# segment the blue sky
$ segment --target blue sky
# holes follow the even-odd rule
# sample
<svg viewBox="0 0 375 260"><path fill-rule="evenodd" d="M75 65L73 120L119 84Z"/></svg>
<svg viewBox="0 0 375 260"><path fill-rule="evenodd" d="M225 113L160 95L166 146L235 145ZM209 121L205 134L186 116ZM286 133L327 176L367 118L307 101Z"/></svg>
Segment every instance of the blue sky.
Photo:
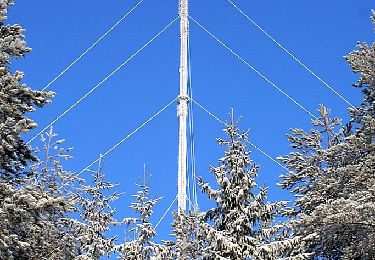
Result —
<svg viewBox="0 0 375 260"><path fill-rule="evenodd" d="M65 145L74 147L73 159L65 164L68 169L78 172L177 96L179 87L179 26L176 22L111 78L56 124L53 129L66 140ZM350 85L357 80L342 57L354 49L357 41L373 42L374 36L369 16L374 4L370 0L352 1L347 0L315 1L257 1L235 0L239 7L322 78L354 104L359 104L362 95ZM250 140L273 156L284 155L291 151L285 136L292 127L310 129L310 119L308 115L237 59L195 24L190 22L190 31L192 85L195 99L222 119L226 119L229 111L233 107L237 116L242 116L240 127L250 130ZM33 52L24 59L13 62L12 68L26 72L24 82L34 89L41 89L58 74L139 1L110 1L84 0L49 1L35 0L31 1L16 1L16 5L9 11L9 23L18 22L26 28L26 39ZM339 98L294 61L240 14L225 0L203 1L192 0L190 4L190 14L278 86L315 114L319 104L324 104L332 109L333 115L347 120L347 104ZM52 103L32 115L40 127L44 127L111 72L178 15L178 0L146 0L91 51L48 89L58 92ZM130 195L135 192L135 184L143 174L144 162L151 177L152 194L165 197L156 208L152 222L156 223L177 193L177 130L176 105L174 104L106 157L105 171L109 180L119 184L118 190L127 192L116 204L119 219L129 215ZM222 126L203 111L194 106L197 175L213 181L208 165L215 165L224 152L215 142L215 137L223 137ZM288 192L274 187L285 170L254 149L251 157L261 166L257 183L270 187L269 201L291 199ZM159 227L158 232L165 239L170 232L170 214ZM209 205L199 196L200 205L203 210ZM39 131L34 130L26 139L30 138Z"/></svg>

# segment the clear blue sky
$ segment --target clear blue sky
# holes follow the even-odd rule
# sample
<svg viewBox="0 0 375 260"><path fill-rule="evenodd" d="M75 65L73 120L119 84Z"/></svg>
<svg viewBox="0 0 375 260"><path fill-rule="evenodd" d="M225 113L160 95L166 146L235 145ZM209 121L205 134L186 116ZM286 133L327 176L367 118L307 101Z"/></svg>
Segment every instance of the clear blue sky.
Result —
<svg viewBox="0 0 375 260"><path fill-rule="evenodd" d="M176 23L70 113L55 125L55 131L68 140L65 145L74 147L74 159L66 163L66 167L73 171L79 171L179 94L179 25ZM361 95L350 85L357 80L342 57L355 47L356 41L373 42L374 36L369 16L374 4L371 0L260 1L234 0L243 10L333 87L356 105L361 101ZM232 55L191 21L191 63L194 98L224 120L232 106L237 115L242 117L240 126L245 129L250 128L250 140L273 156L284 155L290 151L286 135L292 127L310 129L310 117ZM41 89L97 39L105 31L139 1L133 0L126 1L114 0L110 1L84 0L47 1L43 0L19 1L9 11L9 22L21 23L26 29L26 39L33 52L24 59L13 62L12 68L25 71L24 82L34 89ZM347 105L295 62L233 8L226 0L202 1L191 0L190 14L236 51L245 59L285 91L314 113L319 104L323 103L333 110L333 115L347 119ZM44 127L112 71L178 15L178 0L145 0L135 11L92 51L49 88L58 93L52 103L32 115L40 127ZM135 192L135 184L143 173L144 162L151 175L152 194L166 197L156 206L153 222L157 222L176 194L177 166L177 131L176 104L167 110L108 156L105 163L105 171L109 180L119 184L118 190L127 192L116 204L119 219L129 215L130 195ZM209 165L215 165L224 152L215 142L215 137L223 137L222 126L198 108L194 106L197 174L212 182ZM261 166L258 184L270 186L269 200L289 200L291 195L275 186L284 170L255 150L251 157ZM171 218L169 214L158 230L160 238L168 238ZM200 195L202 210L208 206ZM26 139L33 137L34 131Z"/></svg>

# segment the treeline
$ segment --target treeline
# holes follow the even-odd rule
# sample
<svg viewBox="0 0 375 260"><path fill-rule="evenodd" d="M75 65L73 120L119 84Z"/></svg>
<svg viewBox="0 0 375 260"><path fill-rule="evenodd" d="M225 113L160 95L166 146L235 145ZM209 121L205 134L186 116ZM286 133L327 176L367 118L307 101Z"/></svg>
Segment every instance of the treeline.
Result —
<svg viewBox="0 0 375 260"><path fill-rule="evenodd" d="M7 7L13 4L12 0L0 1L0 167L0 259L98 259L103 256L115 256L121 259L375 259L375 44L359 43L356 50L344 57L353 71L359 75L359 80L353 85L363 93L363 102L357 107L348 109L351 119L343 124L339 118L330 118L330 110L322 104L318 109L320 117L312 122L312 130L292 129L288 137L293 152L278 158L288 170L277 185L281 188L289 190L296 197L292 204L282 201L267 203L267 188L259 187L256 182L259 166L252 161L247 143L248 133L240 130L237 122L231 113L225 129L226 138L218 140L218 144L223 147L224 155L211 171L217 182L212 184L199 179L200 189L216 206L205 212L195 211L184 214L175 213L172 225L175 239L171 241L154 242L156 231L150 220L155 205L160 198L150 198L150 188L146 180L138 185L139 191L133 196L134 202L130 205L138 217L116 220L114 208L110 205L122 195L111 192L114 185L106 181L103 172L103 159L92 175L93 182L82 179L75 173L64 169L63 161L71 159L70 150L62 147L64 140L59 138L51 129L41 137L42 147L33 150L21 137L37 125L27 115L52 101L54 93L33 90L22 83L23 72L10 72L10 61L24 56L32 50L26 46L22 27L18 24L6 25ZM117 224L132 233L132 240L121 241L106 234ZM280 216L286 221L280 222L275 219ZM375 25L375 12L371 20Z"/></svg>

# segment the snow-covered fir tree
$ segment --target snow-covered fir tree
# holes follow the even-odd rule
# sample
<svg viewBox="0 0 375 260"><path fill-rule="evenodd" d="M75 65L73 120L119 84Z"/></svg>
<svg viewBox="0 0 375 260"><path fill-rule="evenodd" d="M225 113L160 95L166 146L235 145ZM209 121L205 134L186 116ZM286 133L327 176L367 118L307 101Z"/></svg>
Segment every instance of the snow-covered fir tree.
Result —
<svg viewBox="0 0 375 260"><path fill-rule="evenodd" d="M279 158L289 169L288 173L282 176L282 180L279 184L282 188L289 189L295 195L296 199L291 208L285 210L285 214L290 217L289 224L294 235L298 235L311 238L305 250L314 254L315 258L340 259L375 259L375 177L374 173L375 165L375 76L375 44L360 43L357 50L345 57L354 72L360 74L360 79L354 86L361 88L365 98L358 108L350 108L349 110L352 120L343 128L336 132L334 128L341 122L337 119L330 119L328 109L323 106L319 107L320 119L313 121L314 127L310 132L306 132L301 129L293 129L292 134L288 136L291 145L296 151Z"/></svg>
<svg viewBox="0 0 375 260"><path fill-rule="evenodd" d="M63 140L56 140L56 135L51 130L42 137L43 149L38 153L39 160L30 167L30 173L28 177L23 177L19 184L15 185L9 181L0 181L0 259L72 259L79 254L79 245L76 240L78 231L72 224L74 221L69 216L70 213L75 211L75 203L74 196L71 191L71 186L78 180L73 173L64 170L61 164L61 159L70 159L69 149L59 148Z"/></svg>
<svg viewBox="0 0 375 260"><path fill-rule="evenodd" d="M156 234L156 230L150 220L153 213L153 208L162 197L149 198L150 187L148 185L146 178L146 171L144 171L143 183L136 185L140 188L136 194L132 195L135 199L131 204L130 208L133 209L137 216L133 218L126 218L123 222L127 225L128 231L124 242L120 247L120 259L133 260L164 259L169 259L169 250L166 246L159 244L153 242L153 239Z"/></svg>
<svg viewBox="0 0 375 260"><path fill-rule="evenodd" d="M9 25L5 24L7 16L7 7L13 4L13 0L2 0L0 3L0 95L0 174L4 177L10 177L19 174L28 161L35 161L36 158L32 156L31 150L21 137L21 133L26 133L30 130L36 127L36 123L24 114L35 111L35 107L41 107L46 104L53 95L53 92L47 92L36 91L31 89L22 83L23 73L19 71L12 73L9 67L12 60L23 57L27 53L32 50L26 46L24 39L24 29L18 24Z"/></svg>
<svg viewBox="0 0 375 260"><path fill-rule="evenodd" d="M183 260L194 259L202 259L203 255L203 250L206 246L206 241L204 229L205 222L204 221L203 214L199 213L199 209L195 209L195 210L186 214L180 214L176 212L174 214L174 219L172 224L173 230L173 235L175 238L174 242L169 243L170 253L170 259L179 259Z"/></svg>
<svg viewBox="0 0 375 260"><path fill-rule="evenodd" d="M101 157L99 161L98 169L92 173L93 181L93 185L89 185L83 184L79 189L79 193L77 194L80 208L79 207L80 216L83 222L83 223L76 222L76 226L79 230L77 241L79 244L79 256L75 259L84 260L84 259L97 260L102 256L109 256L116 251L116 236L110 237L106 234L113 226L121 224L114 217L116 211L111 205L112 202L118 199L120 194L115 193L106 195L111 192L115 185L109 182L105 181L105 176L103 172L103 167L104 159Z"/></svg>
<svg viewBox="0 0 375 260"><path fill-rule="evenodd" d="M205 213L205 218L208 222L202 226L200 231L204 234L206 246L202 249L203 259L275 259L291 253L293 247L298 247L299 241L298 237L283 240L279 233L283 226L274 223L277 210L286 205L283 201L272 203L266 202L267 188L259 188L259 192L256 194L257 185L255 179L258 174L258 167L250 158L250 152L247 147L247 133L241 132L238 128L238 122L233 121L233 113L230 119L230 124L227 124L225 131L228 137L227 139L218 139L218 143L226 149L223 157L219 160L220 164L218 167L212 167L212 172L217 180L218 188L214 188L208 183L201 181L199 183L203 192L207 193L208 197L216 202L216 206Z"/></svg>
<svg viewBox="0 0 375 260"><path fill-rule="evenodd" d="M363 102L357 109L350 108L349 111L352 117L352 121L358 125L357 130L357 135L364 135L368 138L367 142L373 141L374 135L375 102L375 71L374 67L375 59L375 43L370 44L364 43L358 43L357 46L358 50L352 51L349 55L345 56L346 61L348 62L353 72L361 74L358 82L354 86L361 89L364 96ZM371 17L373 25L375 26L375 10L372 10L372 17Z"/></svg>

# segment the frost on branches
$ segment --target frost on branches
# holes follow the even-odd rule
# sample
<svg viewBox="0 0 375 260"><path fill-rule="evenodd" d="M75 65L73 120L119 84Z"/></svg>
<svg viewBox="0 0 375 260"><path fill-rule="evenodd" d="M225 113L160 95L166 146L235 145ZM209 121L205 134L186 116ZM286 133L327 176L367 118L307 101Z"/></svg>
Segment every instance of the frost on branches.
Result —
<svg viewBox="0 0 375 260"><path fill-rule="evenodd" d="M259 193L255 193L257 186L255 179L258 173L258 166L251 161L250 157L250 153L246 146L247 138L247 133L240 132L238 128L238 122L234 122L233 115L230 116L231 123L226 126L225 132L229 138L225 139L218 139L218 143L226 149L224 156L219 160L221 164L217 167L212 167L212 172L216 177L218 188L214 189L211 185L200 180L200 185L203 192L216 202L216 207L211 209L205 213L205 218L208 222L202 226L202 230L205 234L207 244L203 251L203 259L274 259L290 253L293 247L298 247L299 241L298 237L290 239L282 239L280 232L282 225L274 225L274 220L278 209L285 205L285 202L270 203L266 202L267 188L259 188Z"/></svg>
<svg viewBox="0 0 375 260"><path fill-rule="evenodd" d="M8 6L13 4L13 0L4 0L0 2L0 98L0 174L4 177L9 177L19 174L28 161L35 161L30 149L21 138L21 133L26 133L30 130L36 127L35 123L25 115L28 112L33 112L36 107L41 107L46 104L53 95L53 92L44 92L32 90L22 83L23 73L19 71L12 73L9 67L12 59L20 58L32 50L26 46L23 34L24 30L19 24L5 25Z"/></svg>
<svg viewBox="0 0 375 260"><path fill-rule="evenodd" d="M155 259L168 259L169 251L164 245L157 244L153 242L153 239L156 234L156 230L150 220L153 213L153 208L161 198L157 198L149 199L149 193L150 187L148 186L145 175L142 184L136 185L140 188L137 193L132 196L136 199L130 206L139 217L133 218L126 218L124 221L128 228L128 233L130 240L127 235L125 242L120 247L120 259L132 260Z"/></svg>
<svg viewBox="0 0 375 260"><path fill-rule="evenodd" d="M77 195L80 208L79 211L83 223L76 222L75 227L79 232L77 239L77 243L79 243L79 256L75 260L99 260L101 256L108 256L116 250L115 237L107 237L106 232L110 231L111 228L119 224L114 217L116 210L109 204L119 198L119 194L113 193L115 194L106 195L116 186L109 182L105 181L103 170L103 158L100 157L98 169L92 174L93 180L93 185L83 185L79 188L79 192Z"/></svg>
<svg viewBox="0 0 375 260"><path fill-rule="evenodd" d="M75 211L75 200L70 188L77 179L72 173L64 170L61 165L60 160L70 158L69 149L59 148L63 140L56 140L56 135L51 131L42 136L43 150L39 152L39 158L41 159L30 167L30 176L22 178L18 183L23 183L20 185L15 185L9 181L0 181L0 259L26 259L30 260L45 259L72 259L78 254L78 246L76 242L77 232L71 225L72 220L68 216L70 213Z"/></svg>
<svg viewBox="0 0 375 260"><path fill-rule="evenodd" d="M205 229L205 224L203 214L199 213L198 209L196 209L192 212L185 214L174 212L174 220L172 224L173 229L173 233L176 241L169 244L171 251L171 259L187 260L192 259L202 259L204 255L204 249L207 245Z"/></svg>
<svg viewBox="0 0 375 260"><path fill-rule="evenodd" d="M294 235L298 235L310 238L306 251L313 253L316 258L322 257L332 259L344 258L349 259L375 259L375 143L375 45L358 44L358 50L352 52L345 57L354 72L360 74L360 79L354 86L362 89L364 100L358 108L350 108L349 112L352 119L345 127L336 132L334 128L339 125L340 121L329 117L329 110L322 105L319 110L321 117L313 122L315 128L308 133L300 129L293 129L292 134L288 136L290 144L296 151L287 156L280 157L280 160L286 164L289 170L287 174L282 176L283 181L278 184L283 188L288 189L295 195L296 199L292 207L284 212L289 218L289 224Z"/></svg>
<svg viewBox="0 0 375 260"><path fill-rule="evenodd" d="M24 177L18 181L18 185L8 182L0 182L0 259L28 260L51 259L73 259L77 260L88 259L97 259L101 256L108 255L114 251L114 238L105 236L105 232L109 230L110 226L117 223L113 218L114 211L108 204L118 197L114 195L106 197L103 190L110 189L112 185L104 181L103 176L100 171L94 173L94 186L83 185L83 180L78 178L74 173L64 170L61 161L70 159L70 148L66 149L59 147L65 140L55 138L58 136L51 130L41 137L43 145L43 149L37 153L39 160L28 168L30 172L29 177ZM81 219L71 214L81 213Z"/></svg>

